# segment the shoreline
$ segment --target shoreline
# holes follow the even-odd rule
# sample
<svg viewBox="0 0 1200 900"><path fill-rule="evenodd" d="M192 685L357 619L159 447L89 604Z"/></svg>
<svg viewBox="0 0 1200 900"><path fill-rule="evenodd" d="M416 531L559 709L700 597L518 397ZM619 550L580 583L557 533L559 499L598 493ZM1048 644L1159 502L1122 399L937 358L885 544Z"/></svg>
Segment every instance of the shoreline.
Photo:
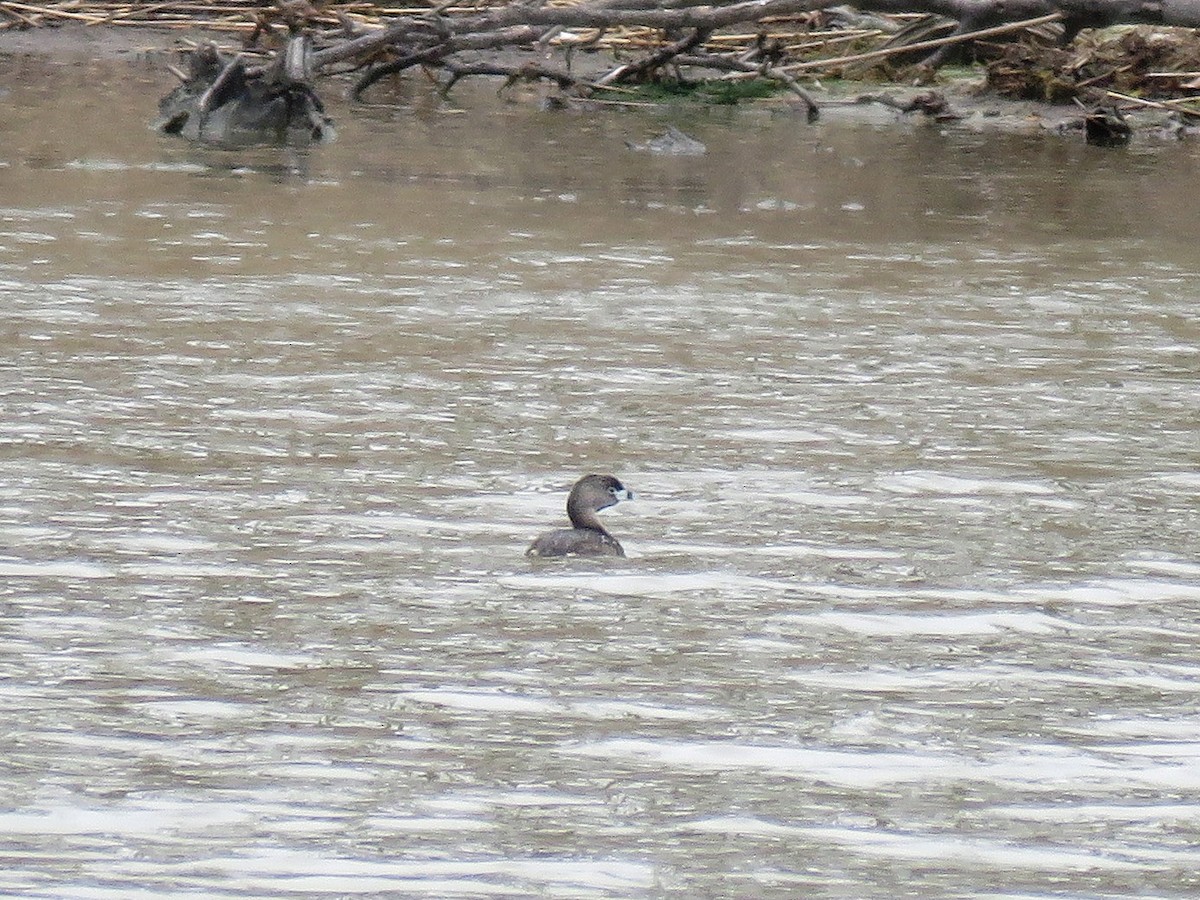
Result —
<svg viewBox="0 0 1200 900"><path fill-rule="evenodd" d="M912 124L926 123L930 127L1035 134L1082 140L1083 111L1075 105L1012 99L981 89L981 76L968 74L958 77L943 75L936 84L925 86L839 81L831 88L821 84L809 88L822 108L822 121L880 121L880 106L892 107L896 121ZM167 67L182 48L181 41L229 41L230 34L203 29L188 30L141 25L133 27L68 23L62 26L0 31L0 58L28 57L65 64L87 61L109 61L161 67L164 75L168 75ZM1127 114L1136 141L1171 141L1196 135L1200 129L1183 126L1164 111L1146 108ZM900 111L900 107L924 94L944 98L946 106L942 114ZM772 98L748 102L770 106L785 103L786 99ZM579 102L586 109L587 99Z"/></svg>
<svg viewBox="0 0 1200 900"><path fill-rule="evenodd" d="M75 23L68 23L60 26L20 29L12 28L0 31L0 56L15 57L34 57L63 62L75 62L81 59L100 60L138 59L152 61L176 52L171 44L183 34L176 29L169 30L152 26L125 27L111 26L93 26ZM199 28L194 34L207 38L213 36Z"/></svg>

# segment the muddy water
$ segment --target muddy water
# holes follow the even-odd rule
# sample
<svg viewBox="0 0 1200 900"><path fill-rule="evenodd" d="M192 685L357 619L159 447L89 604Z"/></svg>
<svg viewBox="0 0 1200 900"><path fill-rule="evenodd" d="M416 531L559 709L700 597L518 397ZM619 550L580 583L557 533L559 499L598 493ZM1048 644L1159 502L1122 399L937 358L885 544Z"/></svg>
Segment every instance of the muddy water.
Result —
<svg viewBox="0 0 1200 900"><path fill-rule="evenodd" d="M334 107L342 140L310 151L195 149L145 129L165 79L152 67L97 65L70 71L12 58L0 63L0 411L0 724L0 893L14 897L240 896L1194 897L1200 889L1200 272L1195 251L1198 151L1187 144L1101 152L1076 143L830 117L816 128L767 111L548 113L469 88L447 109L414 88L389 108ZM605 513L629 559L530 563L521 554L531 536L560 522L566 488L585 471L615 471L639 497ZM675 122L710 146L702 158L648 158L624 150Z"/></svg>

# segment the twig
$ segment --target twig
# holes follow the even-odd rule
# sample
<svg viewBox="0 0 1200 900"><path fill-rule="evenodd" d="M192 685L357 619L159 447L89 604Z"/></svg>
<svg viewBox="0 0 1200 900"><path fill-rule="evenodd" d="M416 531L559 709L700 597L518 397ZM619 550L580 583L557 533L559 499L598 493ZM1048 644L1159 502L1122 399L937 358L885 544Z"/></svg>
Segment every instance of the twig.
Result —
<svg viewBox="0 0 1200 900"><path fill-rule="evenodd" d="M0 2L0 10L17 21L31 28L39 27L40 23L36 17L30 17L23 14L12 8L12 4L5 2Z"/></svg>
<svg viewBox="0 0 1200 900"><path fill-rule="evenodd" d="M740 76L761 77L776 81L782 84L805 104L808 121L812 124L818 120L820 107L814 98L780 67L771 67L761 63L757 65L746 61L721 56L707 55L691 55L679 57L678 62L683 65L690 65L736 72Z"/></svg>
<svg viewBox="0 0 1200 900"><path fill-rule="evenodd" d="M506 80L497 93L501 93L519 81L525 80L544 79L554 81L563 90L576 87L591 87L587 83L575 78L568 73L534 63L528 63L516 66L506 66L497 64L480 62L474 63L460 63L444 60L438 64L449 72L451 77L441 90L442 96L448 96L451 89L463 77L475 75L504 76Z"/></svg>
<svg viewBox="0 0 1200 900"><path fill-rule="evenodd" d="M155 4L143 5L138 4L127 6L123 9L113 11L109 15L88 24L93 25L109 24L122 19L126 19L136 16L143 18L149 14L165 9L175 9L181 5L171 0Z"/></svg>
<svg viewBox="0 0 1200 900"><path fill-rule="evenodd" d="M1064 18L1061 12L1051 14L1026 20L902 46L891 47L854 55L790 64L780 68L788 72L800 72L853 64L919 50L931 49L1021 30L1031 27L1058 21Z"/></svg>
<svg viewBox="0 0 1200 900"><path fill-rule="evenodd" d="M1197 98L1183 98L1170 102L1151 101L1114 91L1110 90L1105 92L1105 96L1119 101L1137 106L1145 107L1174 112L1193 117L1200 118L1200 111L1189 109L1175 104Z"/></svg>
<svg viewBox="0 0 1200 900"><path fill-rule="evenodd" d="M97 16L71 12L53 7L41 7L18 2L14 0L6 0L4 6L9 10L21 10L41 15L70 19L93 24L99 20Z"/></svg>
<svg viewBox="0 0 1200 900"><path fill-rule="evenodd" d="M1164 106L1173 107L1188 103L1193 103L1200 102L1200 96L1187 96L1167 99L1160 101Z"/></svg>
<svg viewBox="0 0 1200 900"><path fill-rule="evenodd" d="M695 29L691 34L679 40L664 46L643 60L618 67L597 80L595 84L601 87L606 85L650 72L689 50L703 43L711 33L705 29Z"/></svg>

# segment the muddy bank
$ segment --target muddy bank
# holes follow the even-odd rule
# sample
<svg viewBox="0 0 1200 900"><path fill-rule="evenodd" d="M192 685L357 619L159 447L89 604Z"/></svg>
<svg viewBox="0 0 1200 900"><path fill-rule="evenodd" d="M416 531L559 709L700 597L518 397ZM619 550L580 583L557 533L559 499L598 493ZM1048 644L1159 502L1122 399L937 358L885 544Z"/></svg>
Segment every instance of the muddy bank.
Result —
<svg viewBox="0 0 1200 900"><path fill-rule="evenodd" d="M921 123L930 127L1058 135L1083 139L1086 115L1078 103L1062 102L1064 92L1049 92L1043 100L1029 84L1061 84L1040 73L1049 53L1065 58L1066 51L1015 44L1003 69L1009 84L1016 83L1014 59L1026 58L1029 74L1007 97L996 92L996 82L982 66L943 69L926 85L832 79L818 80L805 86L821 106L822 122ZM0 31L0 56L28 56L65 64L86 60L119 60L162 69L164 95L176 85L167 65L180 64L182 47L210 40L228 40L228 36L209 32L147 27L125 28L68 24L61 27ZM1132 130L1134 140L1158 141L1191 136L1198 133L1193 120L1167 107L1133 106L1121 114ZM560 98L553 85L529 83L505 92L508 100L555 105ZM575 64L580 71L601 72L614 65L614 54L607 52L582 55ZM343 76L320 79L316 89L326 95L345 94L350 83ZM795 100L779 94L753 102L787 113L795 110ZM614 101L570 99L568 104L583 109L613 106ZM516 64L523 55L509 49L489 56L506 64ZM655 102L639 96L623 102L640 106ZM704 102L700 100L669 100L661 104ZM1077 64L1076 69L1086 75L1090 70ZM374 99L386 103L386 91Z"/></svg>
<svg viewBox="0 0 1200 900"><path fill-rule="evenodd" d="M61 26L22 30L10 29L0 31L0 56L34 56L64 62L74 62L82 59L168 61L176 52L178 32L152 28L130 28L88 26L80 24L66 24ZM191 37L203 39L207 36L200 33Z"/></svg>

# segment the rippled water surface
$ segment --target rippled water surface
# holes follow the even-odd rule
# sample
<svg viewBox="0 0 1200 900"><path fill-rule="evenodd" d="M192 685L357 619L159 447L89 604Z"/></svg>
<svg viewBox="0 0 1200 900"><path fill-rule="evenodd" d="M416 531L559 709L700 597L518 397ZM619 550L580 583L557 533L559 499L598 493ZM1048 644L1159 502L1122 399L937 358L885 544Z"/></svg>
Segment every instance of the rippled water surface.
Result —
<svg viewBox="0 0 1200 900"><path fill-rule="evenodd" d="M0 892L9 897L551 896L556 897L1195 897L1200 891L1200 274L1195 244L1200 153L1188 144L1102 152L1074 142L828 118L815 128L769 111L549 113L468 85L447 108L414 83L382 108L332 104L342 139L310 151L196 149L145 129L166 83L159 68L0 60L0 725ZM566 489L585 471L614 471L639 497L603 514L630 554L625 560L528 562L521 553L534 534L561 523ZM709 144L705 157L653 158L626 150L674 122Z"/></svg>

